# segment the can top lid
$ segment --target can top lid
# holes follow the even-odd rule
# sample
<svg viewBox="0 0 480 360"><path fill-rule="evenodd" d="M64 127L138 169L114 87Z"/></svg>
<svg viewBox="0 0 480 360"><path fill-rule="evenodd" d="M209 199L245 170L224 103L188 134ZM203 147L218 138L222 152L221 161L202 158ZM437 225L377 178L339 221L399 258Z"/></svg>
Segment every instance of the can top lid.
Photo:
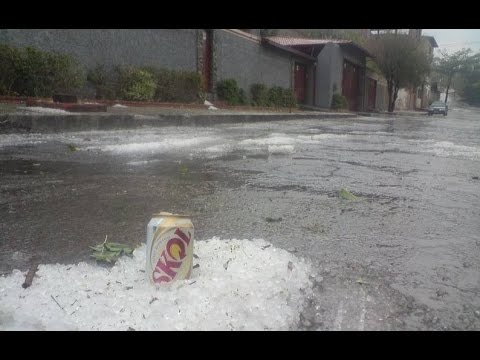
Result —
<svg viewBox="0 0 480 360"><path fill-rule="evenodd" d="M163 212L155 213L154 212L153 216L165 216L182 217L190 217L189 215L173 214L169 212L167 212L161 211Z"/></svg>

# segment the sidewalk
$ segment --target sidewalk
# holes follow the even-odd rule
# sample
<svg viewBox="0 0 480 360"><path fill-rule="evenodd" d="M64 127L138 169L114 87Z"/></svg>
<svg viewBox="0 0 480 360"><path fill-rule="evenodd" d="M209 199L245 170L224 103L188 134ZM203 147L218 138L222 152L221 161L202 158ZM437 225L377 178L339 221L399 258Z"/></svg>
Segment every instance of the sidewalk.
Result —
<svg viewBox="0 0 480 360"><path fill-rule="evenodd" d="M119 105L107 106L107 112L69 112L59 109L28 107L16 104L0 104L0 132L30 131L35 132L53 132L99 130L128 129L146 126L160 127L165 126L209 126L217 124L234 123L246 123L268 121L275 121L303 119L350 118L358 116L354 113L326 112L316 111L288 110L278 111L267 109L256 110L243 108L209 110L207 106L191 107L169 107L147 106L131 106Z"/></svg>

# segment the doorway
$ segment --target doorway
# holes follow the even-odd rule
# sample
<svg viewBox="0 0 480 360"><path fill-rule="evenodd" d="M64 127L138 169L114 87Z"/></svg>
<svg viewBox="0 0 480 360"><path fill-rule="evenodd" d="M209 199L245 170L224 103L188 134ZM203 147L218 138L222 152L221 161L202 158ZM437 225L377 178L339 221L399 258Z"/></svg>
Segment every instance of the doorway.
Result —
<svg viewBox="0 0 480 360"><path fill-rule="evenodd" d="M294 67L295 65L294 72L294 90L296 98L298 103L304 103L305 101L306 85L306 65L296 62L295 61Z"/></svg>
<svg viewBox="0 0 480 360"><path fill-rule="evenodd" d="M358 111L359 80L359 76L360 72L358 67L347 61L344 61L343 75L342 86L342 95L346 97L349 106L349 110L354 111Z"/></svg>
<svg viewBox="0 0 480 360"><path fill-rule="evenodd" d="M373 79L369 78L368 79L368 106L367 104L368 110L374 110L376 107L376 95L377 81Z"/></svg>

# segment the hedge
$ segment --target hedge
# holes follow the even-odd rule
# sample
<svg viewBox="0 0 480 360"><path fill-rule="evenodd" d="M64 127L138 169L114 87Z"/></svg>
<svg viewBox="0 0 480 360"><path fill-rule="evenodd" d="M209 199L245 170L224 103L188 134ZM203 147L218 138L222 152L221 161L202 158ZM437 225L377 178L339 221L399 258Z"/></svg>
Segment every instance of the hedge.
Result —
<svg viewBox="0 0 480 360"><path fill-rule="evenodd" d="M244 105L248 104L247 98L246 94L244 90L238 87L236 80L232 79L223 79L225 80L218 81L216 85L216 89L217 95L219 99L225 101L230 105Z"/></svg>
<svg viewBox="0 0 480 360"><path fill-rule="evenodd" d="M333 109L348 109L348 102L345 96L336 93L332 96L332 100L331 107Z"/></svg>
<svg viewBox="0 0 480 360"><path fill-rule="evenodd" d="M178 102L189 103L203 101L204 97L202 76L196 72L168 70L168 69L153 67L144 67L122 66L117 67L110 72L103 65L99 65L89 72L88 80L96 89L97 98L104 99L137 100L153 100L161 102Z"/></svg>
<svg viewBox="0 0 480 360"><path fill-rule="evenodd" d="M49 97L58 92L70 92L75 90L82 86L85 80L83 72L80 66L74 58L69 55L39 50L31 47L20 48L5 44L0 44L0 95Z"/></svg>

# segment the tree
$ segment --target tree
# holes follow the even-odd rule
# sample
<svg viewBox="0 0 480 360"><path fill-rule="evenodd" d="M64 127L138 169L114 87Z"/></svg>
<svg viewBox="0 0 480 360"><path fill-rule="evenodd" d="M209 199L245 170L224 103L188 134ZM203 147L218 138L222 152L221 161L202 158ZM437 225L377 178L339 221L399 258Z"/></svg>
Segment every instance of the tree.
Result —
<svg viewBox="0 0 480 360"><path fill-rule="evenodd" d="M422 42L407 35L398 34L384 34L384 35L372 38L368 42L367 47L375 58L374 59L379 69L387 81L388 103L388 111L393 112L395 108L395 103L397 99L399 90L404 87L410 86L415 87L422 85L430 71L431 65L431 57L426 50Z"/></svg>
<svg viewBox="0 0 480 360"><path fill-rule="evenodd" d="M441 57L436 57L434 60L434 69L437 73L441 75L441 81L446 88L445 104L447 103L449 90L452 85L452 81L457 74L467 73L465 72L471 71L476 58L476 56L472 55L472 49L463 49L450 55L444 50L440 51Z"/></svg>
<svg viewBox="0 0 480 360"><path fill-rule="evenodd" d="M462 99L469 104L474 105L480 105L480 51L469 60L473 61L472 70L464 73L462 79L464 83L462 94Z"/></svg>

